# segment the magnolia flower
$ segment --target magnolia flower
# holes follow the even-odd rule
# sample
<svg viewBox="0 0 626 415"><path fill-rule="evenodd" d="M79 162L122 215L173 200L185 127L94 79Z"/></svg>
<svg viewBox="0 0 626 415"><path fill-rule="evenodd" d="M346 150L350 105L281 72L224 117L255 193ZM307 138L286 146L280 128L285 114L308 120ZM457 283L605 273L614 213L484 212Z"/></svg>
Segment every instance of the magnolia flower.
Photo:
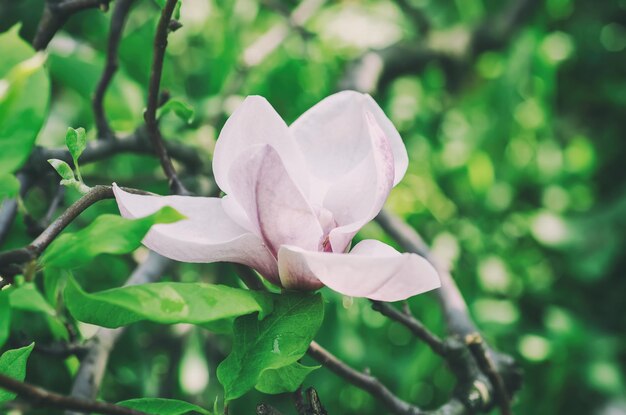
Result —
<svg viewBox="0 0 626 415"><path fill-rule="evenodd" d="M324 99L288 126L263 97L249 96L227 121L218 138L214 152L213 169L216 183L226 195L221 198L170 196L150 196L131 194L114 185L115 194L122 216L133 218L148 215L166 205L174 207L188 218L177 223L154 225L142 243L160 254L175 260L187 262L236 262L252 267L273 284L289 289L314 290L325 285L342 294L385 301L397 301L439 287L439 277L429 262L416 254L400 253L393 248L376 240L363 240L350 249L351 242L357 232L379 213L390 191L404 176L408 163L407 152L397 130L370 96L351 91L344 91Z"/></svg>

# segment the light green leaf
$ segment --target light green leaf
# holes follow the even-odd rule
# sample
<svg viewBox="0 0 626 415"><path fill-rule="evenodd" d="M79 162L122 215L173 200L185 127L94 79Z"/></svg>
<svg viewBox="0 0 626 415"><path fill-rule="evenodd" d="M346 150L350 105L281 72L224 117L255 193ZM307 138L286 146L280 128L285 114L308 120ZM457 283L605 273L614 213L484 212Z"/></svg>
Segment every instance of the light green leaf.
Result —
<svg viewBox="0 0 626 415"><path fill-rule="evenodd" d="M275 300L273 313L260 322L253 316L244 316L236 319L234 327L234 339L233 348L230 354L219 366L217 370L217 375L225 390L225 399L230 400L240 397L255 386L265 370L276 369L291 365L303 356L314 337L322 322L324 309L321 294L314 295L297 293L283 294Z"/></svg>
<svg viewBox="0 0 626 415"><path fill-rule="evenodd" d="M61 177L65 181L74 181L75 179L74 174L71 167L64 161L56 159L49 159L48 162L55 170Z"/></svg>
<svg viewBox="0 0 626 415"><path fill-rule="evenodd" d="M55 311L45 299L33 283L26 283L20 287L8 289L11 307L27 311L44 313L50 315L55 315Z"/></svg>
<svg viewBox="0 0 626 415"><path fill-rule="evenodd" d="M14 175L10 174L0 174L0 201L5 198L10 198L14 197L18 194L20 187L20 183L18 179Z"/></svg>
<svg viewBox="0 0 626 415"><path fill-rule="evenodd" d="M34 342L28 346L17 349L8 350L0 356L0 373L20 381L24 381L26 370L26 363L34 346ZM0 388L0 403L9 401L15 398L16 394L13 393Z"/></svg>
<svg viewBox="0 0 626 415"><path fill-rule="evenodd" d="M277 369L268 369L262 373L255 387L260 392L268 394L276 394L289 392L293 392L300 387L307 375L322 366L307 367L297 362L294 364Z"/></svg>
<svg viewBox="0 0 626 415"><path fill-rule="evenodd" d="M47 114L50 92L50 81L43 65L45 58L43 54L36 54L33 48L18 35L19 26L15 26L7 32L0 34L0 78L5 90L0 107L0 173L11 173L21 167L31 152L34 142Z"/></svg>
<svg viewBox="0 0 626 415"><path fill-rule="evenodd" d="M90 294L83 291L74 279L70 278L64 293L65 303L71 314L79 321L110 328L114 328L145 320L164 324L187 323L201 325L221 320L258 312L265 315L272 307L271 294L261 293L219 285L196 283L179 283L163 282L117 288ZM258 316L252 316L256 320Z"/></svg>
<svg viewBox="0 0 626 415"><path fill-rule="evenodd" d="M11 317L11 311L8 292L7 290L2 290L0 293L0 348L2 348L9 336Z"/></svg>
<svg viewBox="0 0 626 415"><path fill-rule="evenodd" d="M206 415L211 415L211 412L198 406L180 400L157 398L143 398L139 399L132 399L118 402L118 405L144 412L149 414L160 415L182 415L191 412L195 412Z"/></svg>
<svg viewBox="0 0 626 415"><path fill-rule="evenodd" d="M65 140L67 148L69 150L77 170L77 174L79 175L79 180L81 180L79 172L78 163L78 159L86 147L86 134L84 128L74 129L70 127L67 131Z"/></svg>
<svg viewBox="0 0 626 415"><path fill-rule="evenodd" d="M126 219L119 216L106 214L100 216L91 224L85 228L75 233L66 233L57 238L46 250L41 260L43 265L47 267L64 268L75 268L87 263L98 255L106 253L113 254L122 254L130 252L139 247L142 239L153 225L159 223L170 223L178 221L184 217L174 209L166 206L154 214L138 219Z"/></svg>
<svg viewBox="0 0 626 415"><path fill-rule="evenodd" d="M157 117L161 118L168 113L172 112L178 116L182 120L190 124L193 120L195 112L193 108L189 104L177 99L170 99L161 107L159 109L157 113Z"/></svg>

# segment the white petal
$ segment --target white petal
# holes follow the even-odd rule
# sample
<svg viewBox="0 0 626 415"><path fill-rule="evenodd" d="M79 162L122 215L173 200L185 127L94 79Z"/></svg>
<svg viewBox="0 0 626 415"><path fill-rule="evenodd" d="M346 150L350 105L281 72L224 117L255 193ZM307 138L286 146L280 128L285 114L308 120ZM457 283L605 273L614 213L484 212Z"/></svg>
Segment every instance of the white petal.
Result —
<svg viewBox="0 0 626 415"><path fill-rule="evenodd" d="M175 260L186 262L234 262L244 264L254 268L274 283L278 283L276 260L263 244L260 238L247 231L230 219L223 208L221 199L213 198L178 196L149 196L132 194L124 191L114 184L113 189L122 216L129 218L143 217L153 213L165 206L173 207L188 218L171 224L160 224L153 226L142 242L149 248L162 255Z"/></svg>
<svg viewBox="0 0 626 415"><path fill-rule="evenodd" d="M284 287L297 289L301 288L302 282L318 280L330 288L345 295L383 301L398 301L440 287L440 281L437 273L433 266L424 258L415 254L400 253L391 247L376 240L364 240L355 246L351 253L345 254L306 251L296 247L288 246L281 247L278 257L280 278Z"/></svg>
<svg viewBox="0 0 626 415"><path fill-rule="evenodd" d="M343 252L357 232L377 215L384 204L393 185L394 171L394 164L392 152L388 138L377 123L372 114L366 111L365 118L369 128L368 135L372 150L364 160L350 172L342 177L330 186L323 203L324 207L332 212L338 227L330 232L329 238L334 252Z"/></svg>
<svg viewBox="0 0 626 415"><path fill-rule="evenodd" d="M397 184L405 174L408 164L408 158L405 146L398 132L379 106L369 95L351 91L343 91L325 98L297 119L289 128L305 156L311 174L324 183L330 183L351 170L361 162L369 153L371 149L368 137L368 126L364 118L364 113L368 111L372 113L375 119L388 138L393 154L395 174L393 184Z"/></svg>
<svg viewBox="0 0 626 415"><path fill-rule="evenodd" d="M229 175L229 180L232 186L232 195L237 199L240 205L247 214L251 224L256 232L261 235L272 253L277 254L278 250L282 244L294 245L309 250L316 250L320 246L323 232L317 217L300 190L291 178L283 163L282 159L274 148L268 145L256 146L256 147L245 154L232 166Z"/></svg>
<svg viewBox="0 0 626 415"><path fill-rule="evenodd" d="M213 170L216 182L222 191L228 194L232 193L232 185L229 181L228 176L233 163L243 154L253 149L255 145L264 144L270 145L280 154L290 175L302 190L307 192L308 178L304 164L304 159L286 124L265 98L258 96L248 96L241 105L228 119L219 135L215 148L213 160Z"/></svg>

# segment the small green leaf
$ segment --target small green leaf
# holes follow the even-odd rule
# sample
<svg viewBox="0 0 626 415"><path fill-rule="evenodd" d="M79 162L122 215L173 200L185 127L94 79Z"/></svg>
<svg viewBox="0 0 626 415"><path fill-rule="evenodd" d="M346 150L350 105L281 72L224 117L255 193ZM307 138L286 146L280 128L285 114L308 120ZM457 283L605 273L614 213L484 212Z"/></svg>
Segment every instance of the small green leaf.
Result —
<svg viewBox="0 0 626 415"><path fill-rule="evenodd" d="M191 412L196 412L205 415L211 415L211 412L198 406L180 400L157 398L142 398L140 399L133 399L122 401L117 403L118 405L155 415L182 415Z"/></svg>
<svg viewBox="0 0 626 415"><path fill-rule="evenodd" d="M193 108L189 104L177 99L170 99L161 107L159 109L157 113L157 117L161 118L168 113L171 112L175 113L180 119L190 124L193 120L195 112Z"/></svg>
<svg viewBox="0 0 626 415"><path fill-rule="evenodd" d="M308 374L321 367L319 366L308 367L296 362L294 364L277 369L268 369L262 373L255 387L260 392L268 394L276 394L289 392L293 392L299 388Z"/></svg>
<svg viewBox="0 0 626 415"><path fill-rule="evenodd" d="M55 315L55 311L37 289L33 283L27 283L17 288L7 290L9 294L11 307L27 311L44 313L50 315Z"/></svg>
<svg viewBox="0 0 626 415"><path fill-rule="evenodd" d="M11 316L11 311L9 299L8 290L2 290L0 293L0 348L2 348L9 336Z"/></svg>
<svg viewBox="0 0 626 415"><path fill-rule="evenodd" d="M253 316L245 316L235 319L233 348L230 354L219 366L217 370L217 375L225 390L225 399L230 400L240 397L255 386L265 370L282 368L293 364L303 356L314 337L322 322L324 309L321 294L314 295L297 293L282 294L275 300L273 313L260 322Z"/></svg>
<svg viewBox="0 0 626 415"><path fill-rule="evenodd" d="M74 161L74 164L77 165L77 161L80 156L86 147L86 134L84 128L72 129L74 128L69 127L66 134L65 142L68 149Z"/></svg>
<svg viewBox="0 0 626 415"><path fill-rule="evenodd" d="M154 0L155 2L159 7L159 8L163 9L165 7L166 1L167 0Z"/></svg>
<svg viewBox="0 0 626 415"><path fill-rule="evenodd" d="M85 228L75 233L66 233L55 239L46 250L41 260L43 265L47 267L64 268L75 268L87 263L98 255L106 253L113 254L123 254L131 252L140 246L141 241L152 226L157 223L172 223L185 217L171 207L166 206L154 214L138 219L126 219L116 215L105 214L98 217L95 221Z"/></svg>
<svg viewBox="0 0 626 415"><path fill-rule="evenodd" d="M259 312L264 314L272 310L271 294L255 292L219 285L196 283L177 283L163 282L117 288L90 294L83 291L74 279L70 278L64 293L65 303L71 314L80 321L109 328L114 328L145 320L164 324L187 323L199 325L248 314Z"/></svg>
<svg viewBox="0 0 626 415"><path fill-rule="evenodd" d="M56 171L61 177L65 181L75 181L74 173L69 165L64 161L56 159L49 159L48 162Z"/></svg>
<svg viewBox="0 0 626 415"><path fill-rule="evenodd" d="M15 197L19 192L20 187L20 183L18 179L14 175L10 174L0 174L0 202L2 199Z"/></svg>
<svg viewBox="0 0 626 415"><path fill-rule="evenodd" d="M20 381L24 381L26 370L26 363L34 346L34 342L28 346L22 347L23 348L9 350L0 356L0 373ZM16 394L13 393L0 388L0 403L9 401L15 398Z"/></svg>

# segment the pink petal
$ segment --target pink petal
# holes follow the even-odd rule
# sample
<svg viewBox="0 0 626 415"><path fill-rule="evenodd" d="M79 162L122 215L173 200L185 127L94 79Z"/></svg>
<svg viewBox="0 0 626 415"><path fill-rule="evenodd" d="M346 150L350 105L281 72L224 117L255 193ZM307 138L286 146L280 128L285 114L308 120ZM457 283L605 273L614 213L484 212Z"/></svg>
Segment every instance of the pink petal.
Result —
<svg viewBox="0 0 626 415"><path fill-rule="evenodd" d="M408 158L405 146L398 132L379 106L369 95L351 91L344 91L325 98L302 115L289 127L307 161L310 174L320 182L315 184L322 189L312 189L314 194L324 195L324 187L332 183L338 178L352 170L370 153L372 143L368 140L369 128L363 114L370 112L388 139L392 150L394 163L394 185L398 183L404 175L408 165Z"/></svg>
<svg viewBox="0 0 626 415"><path fill-rule="evenodd" d="M278 283L276 260L263 244L259 237L247 231L232 221L223 208L221 199L213 198L178 196L149 196L132 194L124 191L114 184L113 189L122 216L129 218L136 218L145 216L155 212L165 206L171 206L188 218L172 224L160 224L153 226L144 239L143 244L157 253L172 259L185 262L234 262L247 265L257 270L274 283Z"/></svg>
<svg viewBox="0 0 626 415"><path fill-rule="evenodd" d="M297 247L287 246L281 247L278 257L280 278L284 287L298 289L306 289L308 284L312 281L318 280L330 288L345 295L383 301L398 301L440 287L439 276L433 266L424 258L415 254L400 253L391 247L376 240L364 240L355 246L350 254L342 254L306 251Z"/></svg>
<svg viewBox="0 0 626 415"><path fill-rule="evenodd" d="M304 168L304 158L284 121L264 97L257 96L248 96L241 105L228 119L219 135L215 148L213 160L213 169L216 182L222 191L228 194L232 193L232 185L229 181L229 173L233 163L256 146L260 144L267 144L271 146L279 153L285 164L286 169L297 184L306 192L308 185L308 177Z"/></svg>
<svg viewBox="0 0 626 415"><path fill-rule="evenodd" d="M261 145L251 149L238 160L231 168L229 179L232 186L232 194L246 213L254 230L260 234L270 250L276 255L281 245L285 244L294 245L309 250L315 250L319 248L323 232L317 217L309 204L290 176L279 153L270 145Z"/></svg>
<svg viewBox="0 0 626 415"><path fill-rule="evenodd" d="M372 149L366 158L350 172L342 177L330 186L323 203L325 208L333 212L335 221L339 226L330 232L329 238L334 252L343 252L357 232L377 215L383 206L393 185L394 171L394 162L389 140L370 112L366 112L365 117L368 128L368 138Z"/></svg>

